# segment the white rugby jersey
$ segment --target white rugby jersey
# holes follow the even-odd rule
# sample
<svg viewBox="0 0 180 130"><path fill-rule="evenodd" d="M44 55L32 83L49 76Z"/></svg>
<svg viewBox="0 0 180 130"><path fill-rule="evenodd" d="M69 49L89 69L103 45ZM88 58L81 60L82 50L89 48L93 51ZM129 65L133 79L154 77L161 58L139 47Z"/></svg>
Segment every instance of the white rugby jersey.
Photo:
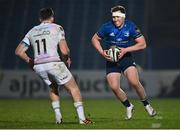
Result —
<svg viewBox="0 0 180 130"><path fill-rule="evenodd" d="M58 51L58 42L59 44L60 40L65 39L65 34L63 28L59 25L52 23L42 23L39 25L34 27L27 33L22 41L24 43L29 46L31 45L33 49L34 55L34 63L37 64L51 62L56 61L60 61L60 59L57 49Z"/></svg>

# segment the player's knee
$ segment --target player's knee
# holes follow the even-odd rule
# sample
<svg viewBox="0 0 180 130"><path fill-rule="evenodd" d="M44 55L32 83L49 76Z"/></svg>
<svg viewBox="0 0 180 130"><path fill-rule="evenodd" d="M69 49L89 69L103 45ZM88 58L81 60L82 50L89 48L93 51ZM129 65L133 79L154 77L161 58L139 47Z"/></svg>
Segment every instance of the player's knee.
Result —
<svg viewBox="0 0 180 130"><path fill-rule="evenodd" d="M76 86L74 89L73 87L70 91L70 92L72 96L75 101L81 101L82 99L80 91Z"/></svg>
<svg viewBox="0 0 180 130"><path fill-rule="evenodd" d="M80 92L80 91L78 87L79 86L76 86L73 88L73 92L79 94Z"/></svg>
<svg viewBox="0 0 180 130"><path fill-rule="evenodd" d="M74 84L70 87L68 87L70 92L73 93L79 93L80 91L77 85L78 84Z"/></svg>

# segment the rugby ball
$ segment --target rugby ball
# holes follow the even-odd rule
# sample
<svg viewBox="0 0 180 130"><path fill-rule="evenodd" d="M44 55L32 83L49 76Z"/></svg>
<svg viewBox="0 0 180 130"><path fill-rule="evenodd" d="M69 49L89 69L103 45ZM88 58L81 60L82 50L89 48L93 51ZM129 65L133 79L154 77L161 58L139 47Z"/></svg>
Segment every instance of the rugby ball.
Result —
<svg viewBox="0 0 180 130"><path fill-rule="evenodd" d="M120 52L120 49L116 46L111 46L109 50L107 51L108 55L110 55L111 58L113 62L118 62L119 58L118 56Z"/></svg>

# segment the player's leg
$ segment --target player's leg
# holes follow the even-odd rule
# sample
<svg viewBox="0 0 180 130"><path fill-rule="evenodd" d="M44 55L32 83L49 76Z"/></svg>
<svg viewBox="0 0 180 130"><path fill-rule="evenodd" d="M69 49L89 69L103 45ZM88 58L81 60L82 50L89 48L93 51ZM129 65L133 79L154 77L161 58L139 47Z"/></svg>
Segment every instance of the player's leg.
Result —
<svg viewBox="0 0 180 130"><path fill-rule="evenodd" d="M133 106L129 101L125 92L121 89L120 84L120 78L121 74L120 73L110 72L112 73L108 73L106 77L110 87L111 87L111 88L113 92L116 96L122 103L126 108L127 110L126 115L126 119L131 119L132 117Z"/></svg>
<svg viewBox="0 0 180 130"><path fill-rule="evenodd" d="M77 114L79 118L79 123L82 124L91 124L92 122L91 120L86 118L84 113L84 109L82 101L82 97L78 86L73 77L66 83L65 82L65 86L68 91L72 96L74 103L75 109L76 107Z"/></svg>
<svg viewBox="0 0 180 130"><path fill-rule="evenodd" d="M135 66L131 66L127 68L124 72L124 74L127 78L132 87L135 88L136 91L140 98L142 102L145 107L146 111L148 112L150 116L152 116L156 115L156 111L152 108L147 99L145 90L141 83L140 83L138 74L137 70Z"/></svg>
<svg viewBox="0 0 180 130"><path fill-rule="evenodd" d="M106 77L109 84L113 92L119 100L123 102L123 101L127 100L127 97L124 91L121 89L120 84L120 78L121 74L119 73L111 72L113 73L109 73Z"/></svg>
<svg viewBox="0 0 180 130"><path fill-rule="evenodd" d="M57 84L53 83L52 83L48 86L50 87L49 94L50 98L52 102L52 106L55 113L56 123L57 124L63 123L62 122L62 115L60 109L60 100L58 88Z"/></svg>
<svg viewBox="0 0 180 130"><path fill-rule="evenodd" d="M83 105L82 100L81 94L79 88L76 83L71 73L67 68L63 62L59 62L61 63L54 63L55 68L49 71L51 75L54 75L54 78L59 85L64 85L65 87L72 96L74 103L74 105L76 109L79 119L80 123L83 124L85 123L86 124L92 123L93 122L85 118L84 109Z"/></svg>
<svg viewBox="0 0 180 130"><path fill-rule="evenodd" d="M124 74L127 78L129 83L134 87L141 100L147 99L146 98L146 94L144 88L140 82L139 79L137 70L135 66L130 66L132 67L128 67L124 72Z"/></svg>
<svg viewBox="0 0 180 130"><path fill-rule="evenodd" d="M43 64L41 65L35 65L34 68L35 71L41 78L49 87L50 88L49 91L49 95L52 102L52 107L55 113L55 117L56 123L60 124L62 120L62 115L60 109L59 96L58 92L58 88L55 84L50 81L48 76L47 71L44 70L44 68L48 67L47 66ZM42 69L45 71L41 71Z"/></svg>

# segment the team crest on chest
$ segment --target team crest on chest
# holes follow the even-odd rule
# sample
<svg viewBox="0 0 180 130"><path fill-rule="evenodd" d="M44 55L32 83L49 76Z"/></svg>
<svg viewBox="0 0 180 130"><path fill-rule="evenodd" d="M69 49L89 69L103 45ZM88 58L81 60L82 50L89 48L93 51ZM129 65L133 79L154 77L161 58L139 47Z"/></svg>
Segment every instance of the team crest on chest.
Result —
<svg viewBox="0 0 180 130"><path fill-rule="evenodd" d="M129 37L129 35L130 35L128 31L125 31L124 34L125 37Z"/></svg>
<svg viewBox="0 0 180 130"><path fill-rule="evenodd" d="M108 35L112 36L115 36L114 32L113 32Z"/></svg>

